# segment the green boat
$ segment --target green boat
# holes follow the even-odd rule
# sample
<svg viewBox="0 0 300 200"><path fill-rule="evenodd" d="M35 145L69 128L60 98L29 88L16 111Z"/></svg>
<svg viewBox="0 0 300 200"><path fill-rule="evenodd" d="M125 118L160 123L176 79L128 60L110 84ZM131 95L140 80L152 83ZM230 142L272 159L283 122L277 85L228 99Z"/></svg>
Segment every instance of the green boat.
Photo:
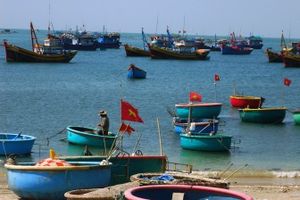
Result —
<svg viewBox="0 0 300 200"><path fill-rule="evenodd" d="M296 125L300 125L300 110L297 110L293 112L293 115L294 121Z"/></svg>
<svg viewBox="0 0 300 200"><path fill-rule="evenodd" d="M287 108L285 107L272 107L268 108L249 108L239 109L239 111L240 117L243 122L262 123L274 123L274 124L278 123L282 123L285 117Z"/></svg>

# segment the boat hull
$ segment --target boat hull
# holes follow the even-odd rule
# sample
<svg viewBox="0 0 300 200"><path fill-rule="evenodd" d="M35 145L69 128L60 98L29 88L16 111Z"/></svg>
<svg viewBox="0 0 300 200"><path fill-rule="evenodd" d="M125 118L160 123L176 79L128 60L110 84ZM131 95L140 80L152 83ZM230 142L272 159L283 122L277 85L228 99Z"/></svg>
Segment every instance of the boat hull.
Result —
<svg viewBox="0 0 300 200"><path fill-rule="evenodd" d="M26 135L22 135L11 133L0 133L0 155L4 155L15 154L19 155L24 154L30 154L34 143L36 138L32 136Z"/></svg>
<svg viewBox="0 0 300 200"><path fill-rule="evenodd" d="M293 112L293 118L296 125L300 125L300 111L295 111L297 112Z"/></svg>
<svg viewBox="0 0 300 200"><path fill-rule="evenodd" d="M69 50L87 51L96 51L97 49L98 48L96 44L90 45L84 45L74 44L64 43L63 46L64 49Z"/></svg>
<svg viewBox="0 0 300 200"><path fill-rule="evenodd" d="M112 163L112 168L111 183L112 185L124 183L130 181L130 176L140 173L156 173L154 172L164 173L166 169L167 157L158 155L138 155L121 154L112 157L108 160ZM98 162L106 158L105 156L69 156L65 157L61 157L59 158L69 162L74 160L83 161L91 161Z"/></svg>
<svg viewBox="0 0 300 200"><path fill-rule="evenodd" d="M219 134L213 135L204 136L200 135L196 135L180 134L180 144L183 149L195 150L200 151L229 151L231 147L231 142L232 136L227 136Z"/></svg>
<svg viewBox="0 0 300 200"><path fill-rule="evenodd" d="M131 57L150 57L150 51L145 50L140 48L131 46L127 44L125 44L124 47L125 48L126 56Z"/></svg>
<svg viewBox="0 0 300 200"><path fill-rule="evenodd" d="M68 63L75 56L77 52L75 51L67 51L63 54L56 54L58 55L52 54L44 54L46 55L36 53L20 47L9 44L5 41L4 44L6 55L6 61L9 62L36 62L55 63Z"/></svg>
<svg viewBox="0 0 300 200"><path fill-rule="evenodd" d="M284 107L280 107L282 108L266 108L250 109L252 108L239 109L239 111L240 117L243 122L262 123L274 123L274 124L278 123L282 123L283 119L284 120L286 113L286 108Z"/></svg>
<svg viewBox="0 0 300 200"><path fill-rule="evenodd" d="M179 118L186 119L189 117L189 111L191 108L191 114L190 118L193 119L197 119L201 118L206 119L210 119L217 118L221 111L222 105L221 103L200 103L192 104L185 103L181 104L175 104L176 114Z"/></svg>
<svg viewBox="0 0 300 200"><path fill-rule="evenodd" d="M253 50L253 48L243 47L238 48L234 48L230 46L223 46L222 48L221 46L221 51L223 55L246 55L250 54Z"/></svg>
<svg viewBox="0 0 300 200"><path fill-rule="evenodd" d="M108 135L101 135L94 133L98 130L82 127L76 127L71 126L67 127L67 141L74 144L83 145L94 146L101 149L109 149L113 146L114 141L117 137L117 135L112 135L114 134Z"/></svg>
<svg viewBox="0 0 300 200"><path fill-rule="evenodd" d="M230 102L232 107L239 108L247 108L245 107L253 108L257 108L261 106L262 99L261 97L249 96L240 96L236 95L234 96L230 96Z"/></svg>
<svg viewBox="0 0 300 200"><path fill-rule="evenodd" d="M128 70L127 77L131 79L145 79L146 77L147 72L139 68L135 67L130 67Z"/></svg>
<svg viewBox="0 0 300 200"><path fill-rule="evenodd" d="M202 122L191 122L191 127L193 127L192 129L188 130L191 133L197 135L195 134L200 134L200 135L204 134L215 133L218 131L218 126L219 122L216 120L212 121ZM174 124L174 132L178 134L183 133L185 133L188 126L188 123L184 123L176 122Z"/></svg>
<svg viewBox="0 0 300 200"><path fill-rule="evenodd" d="M273 62L277 63L281 63L283 62L283 58L281 54L282 53L277 53L272 51L272 50L268 48L266 51L266 54L270 63L274 63Z"/></svg>
<svg viewBox="0 0 300 200"><path fill-rule="evenodd" d="M57 200L64 199L64 193L71 190L77 189L105 187L110 184L111 174L111 165L102 166L103 165L95 164L80 166L62 166L58 167L50 166L52 167L36 166L10 165L6 164L5 166L7 170L7 180L10 191L11 190L17 195L22 198L26 199L41 200Z"/></svg>
<svg viewBox="0 0 300 200"><path fill-rule="evenodd" d="M284 53L283 56L283 60L285 67L300 67L300 56L298 55L293 54L289 53Z"/></svg>

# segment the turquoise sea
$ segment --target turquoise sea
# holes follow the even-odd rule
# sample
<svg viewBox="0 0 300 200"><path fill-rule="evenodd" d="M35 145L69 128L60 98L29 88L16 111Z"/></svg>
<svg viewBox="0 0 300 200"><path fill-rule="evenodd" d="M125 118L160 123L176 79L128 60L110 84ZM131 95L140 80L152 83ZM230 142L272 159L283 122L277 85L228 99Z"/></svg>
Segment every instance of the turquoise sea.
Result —
<svg viewBox="0 0 300 200"><path fill-rule="evenodd" d="M116 132L120 125L120 98L124 99L139 109L139 113L145 123L130 123L137 130L130 136L125 136L124 148L131 153L140 134L142 135L138 147L146 154L154 154L159 153L159 145L156 119L159 119L162 137L163 149L169 160L175 162L192 164L194 169L203 170L225 170L231 163L235 169L248 165L243 169L250 173L259 173L263 171L284 172L297 176L300 171L300 126L294 125L291 113L288 112L283 124L273 125L242 123L239 118L238 111L230 107L229 98L235 85L238 92L248 95L263 96L266 100L264 106L285 106L292 110L300 107L300 69L285 68L281 63L268 63L267 58L264 53L265 48L270 47L279 50L280 38L264 38L264 46L262 50L254 50L253 54L242 56L235 56L223 55L219 52L210 52L210 60L204 61L152 60L148 58L140 58L126 57L124 48L90 52L79 52L69 64L6 63L3 46L0 50L0 132L20 132L36 136L37 140L34 146L32 155L23 159L36 160L48 157L50 147L54 148L58 155L72 155L81 154L82 148L74 145L70 145L64 141L65 135L61 133L47 142L47 139L59 132L69 125L95 127L99 120L98 115L99 110L107 110L110 118L111 126L110 130ZM216 101L224 103L220 117L222 122L220 128L224 133L234 137L234 148L228 153L212 153L183 150L180 146L179 136L173 133L172 118L167 111L167 107L173 109L175 104L187 102L190 90L202 94L204 103ZM17 30L17 33L0 35L0 40L6 39L12 43L29 49L31 44L29 30ZM147 79L143 80L132 81L127 79L127 69L131 62L147 71ZM138 46L142 46L141 34L121 33L121 42ZM285 77L293 81L290 87L283 86L283 81ZM215 87L213 80L214 74L219 74L221 79ZM38 36L41 42L46 36L46 31L39 31ZM97 149L90 149L94 154L99 153ZM0 157L1 161L6 158Z"/></svg>

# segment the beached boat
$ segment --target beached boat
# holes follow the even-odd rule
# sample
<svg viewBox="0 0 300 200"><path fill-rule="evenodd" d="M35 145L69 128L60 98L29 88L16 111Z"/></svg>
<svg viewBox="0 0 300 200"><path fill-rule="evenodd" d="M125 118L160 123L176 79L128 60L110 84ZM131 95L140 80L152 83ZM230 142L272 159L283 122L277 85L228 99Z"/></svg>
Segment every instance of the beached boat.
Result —
<svg viewBox="0 0 300 200"><path fill-rule="evenodd" d="M98 134L96 129L94 129L83 127L70 126L68 127L67 128L67 141L74 144L83 145L94 146L98 148L105 149L111 149L112 146L118 135L110 133L107 135L102 134Z"/></svg>
<svg viewBox="0 0 300 200"><path fill-rule="evenodd" d="M296 125L300 125L300 110L295 110L297 111L293 111L293 118Z"/></svg>
<svg viewBox="0 0 300 200"><path fill-rule="evenodd" d="M261 106L264 100L264 98L255 96L251 96L237 95L233 95L231 96L230 97L230 102L232 107L239 108L247 108L245 107L253 108L257 108Z"/></svg>
<svg viewBox="0 0 300 200"><path fill-rule="evenodd" d="M243 122L264 123L282 123L285 117L287 108L283 107L270 107L268 108L249 108L239 109L239 111L240 117Z"/></svg>
<svg viewBox="0 0 300 200"><path fill-rule="evenodd" d="M34 143L36 138L34 136L26 135L19 133L0 133L0 155L4 155L7 156L11 154L18 154L16 155L23 154L30 154Z"/></svg>
<svg viewBox="0 0 300 200"><path fill-rule="evenodd" d="M231 147L231 142L232 136L229 136L221 134L201 135L197 135L191 134L184 133L180 134L180 144L183 149L195 150L200 151L211 151L213 152L218 151L229 151Z"/></svg>
<svg viewBox="0 0 300 200"><path fill-rule="evenodd" d="M147 72L139 68L132 64L131 64L128 69L127 77L131 79L145 79L146 77Z"/></svg>
<svg viewBox="0 0 300 200"><path fill-rule="evenodd" d="M32 163L5 164L5 168L7 169L7 181L9 189L13 191L18 196L25 199L42 200L60 200L64 199L64 193L68 191L76 189L93 188L105 187L110 184L111 174L111 164L101 164L98 162L68 162L72 165L56 166L39 166ZM51 162L56 162L55 160L51 160ZM50 160L46 161L50 163Z"/></svg>
<svg viewBox="0 0 300 200"><path fill-rule="evenodd" d="M113 185L123 183L130 181L130 176L139 173L164 173L166 169L167 159L166 155L142 155L141 150L136 150L135 154L131 154L124 151L121 151L115 155L111 157L108 161L112 163L112 169L111 184ZM58 158L65 160L69 162L75 161L94 162L99 162L107 157L105 156L64 156Z"/></svg>
<svg viewBox="0 0 300 200"><path fill-rule="evenodd" d="M150 57L150 52L151 51L147 50L140 48L128 45L129 44L125 44L124 46L126 54L126 56L139 57Z"/></svg>
<svg viewBox="0 0 300 200"><path fill-rule="evenodd" d="M295 54L291 52L284 52L282 56L285 67L300 67L300 56L299 54Z"/></svg>
<svg viewBox="0 0 300 200"><path fill-rule="evenodd" d="M208 55L210 51L211 50L203 49L193 50L189 48L190 49L182 48L172 48L160 47L156 45L149 45L150 55L151 53L151 58L158 59L170 59L189 60L205 60L209 59Z"/></svg>
<svg viewBox="0 0 300 200"><path fill-rule="evenodd" d="M250 54L253 50L253 48L240 46L230 45L231 46L225 45L221 45L221 51L223 55L246 55Z"/></svg>
<svg viewBox="0 0 300 200"><path fill-rule="evenodd" d="M191 110L190 117L190 119L197 119L195 118L202 119L216 119L220 113L221 112L222 104L223 103L181 103L179 104L175 104L175 108L176 116L177 116L182 119L188 119L190 110Z"/></svg>
<svg viewBox="0 0 300 200"><path fill-rule="evenodd" d="M219 199L242 200L253 200L253 198L243 193L238 192L231 190L220 188L200 186L182 185L149 185L145 186L140 186L132 188L126 190L124 194L126 200L156 200L160 199L167 200L181 199L192 200L207 199L205 200L212 199L216 199L215 200Z"/></svg>
<svg viewBox="0 0 300 200"><path fill-rule="evenodd" d="M272 50L271 48L267 48L266 50L266 54L270 63L274 62L278 62L279 63L283 62L283 58L281 53L279 53L272 51Z"/></svg>
<svg viewBox="0 0 300 200"><path fill-rule="evenodd" d="M219 121L217 120L212 120L197 122L192 122L190 123L186 122L182 122L179 120L175 120L174 123L174 132L179 134L188 132L192 134L205 134L216 133L218 130ZM188 128L186 127L191 126Z"/></svg>

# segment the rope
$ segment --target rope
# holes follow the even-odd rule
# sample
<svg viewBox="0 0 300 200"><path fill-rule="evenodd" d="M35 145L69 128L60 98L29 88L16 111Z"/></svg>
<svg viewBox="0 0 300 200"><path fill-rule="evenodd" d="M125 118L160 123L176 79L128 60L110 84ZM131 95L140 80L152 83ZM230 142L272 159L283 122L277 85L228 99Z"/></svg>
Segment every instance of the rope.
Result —
<svg viewBox="0 0 300 200"><path fill-rule="evenodd" d="M47 142L47 146L49 146L50 140L51 139L62 133L67 129L65 127L64 129L55 134L50 136L46 138Z"/></svg>

